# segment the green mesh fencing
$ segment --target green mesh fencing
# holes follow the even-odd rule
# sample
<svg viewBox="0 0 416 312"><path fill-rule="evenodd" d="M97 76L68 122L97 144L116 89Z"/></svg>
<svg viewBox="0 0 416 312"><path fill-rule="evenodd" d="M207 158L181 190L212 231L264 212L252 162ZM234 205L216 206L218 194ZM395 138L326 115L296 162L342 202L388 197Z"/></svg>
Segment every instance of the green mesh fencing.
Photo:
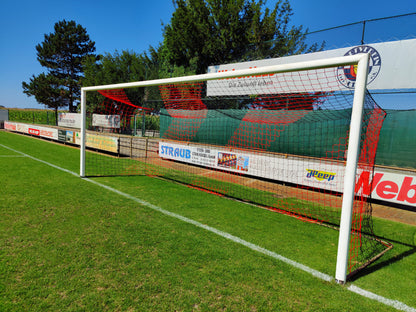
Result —
<svg viewBox="0 0 416 312"><path fill-rule="evenodd" d="M206 117L202 121L197 118L185 118L179 119L171 116L164 108L161 112L160 129L162 138L169 138L168 132L169 127L176 127L199 124L189 142L225 146L229 145L238 146L233 141L233 135L241 128L250 128L251 141L260 142L258 148L265 151L315 157L329 157L328 153L340 153L339 158L343 157L347 141L340 142L340 138L346 138L349 127L349 117L351 113L351 109L335 110L296 111L296 118L303 120L301 122L293 121L275 124L259 124L244 120L249 110L226 109L218 110L208 110ZM287 116L287 111L262 111L262 118L270 116L276 119L278 115ZM340 145L342 145L342 151L340 152Z"/></svg>
<svg viewBox="0 0 416 312"><path fill-rule="evenodd" d="M405 168L416 169L416 110L402 111L392 110L388 110L386 119L385 120L381 131L380 136L377 154L376 163L380 165L391 166Z"/></svg>
<svg viewBox="0 0 416 312"><path fill-rule="evenodd" d="M345 137L349 127L350 110L331 111L327 110L306 111L301 123L291 123L280 127L267 125L258 125L260 134L266 132L260 127L270 127L269 132L279 132L278 138L271 142L266 151L318 157L325 157L327 152L334 152L337 145L346 145L347 142L340 142L339 137ZM416 169L416 110L405 111L389 110L381 131L376 160L376 164L380 165L404 168ZM230 142L233 134L242 123L243 118L247 115L247 110L235 109L224 109L222 110L208 110L207 115L190 141L194 142L225 146ZM166 132L174 119L169 114L166 109L162 109L160 120L161 137L166 137ZM197 123L196 119L188 118L181 121L190 124ZM334 131L322 131L329 128ZM343 156L340 151L339 159ZM269 114L276 113L268 111Z"/></svg>

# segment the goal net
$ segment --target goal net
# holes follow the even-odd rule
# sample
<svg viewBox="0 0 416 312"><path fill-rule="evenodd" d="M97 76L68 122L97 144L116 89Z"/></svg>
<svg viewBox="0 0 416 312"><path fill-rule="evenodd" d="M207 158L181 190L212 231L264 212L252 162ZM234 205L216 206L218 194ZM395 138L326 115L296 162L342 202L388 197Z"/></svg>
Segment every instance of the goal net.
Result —
<svg viewBox="0 0 416 312"><path fill-rule="evenodd" d="M81 176L147 175L179 182L202 190L235 198L309 221L340 228L336 279L343 282L354 273L382 254L388 248L386 244L376 239L372 231L371 212L368 196L379 136L385 114L365 89L368 61L367 55L360 55L303 63L299 63L231 72L209 74L114 85L87 87L82 89L83 130L81 136ZM134 137L137 116L147 115L157 115L160 120L160 138ZM101 97L101 104L89 108L87 95L98 91ZM348 75L351 83L346 85L341 75Z"/></svg>

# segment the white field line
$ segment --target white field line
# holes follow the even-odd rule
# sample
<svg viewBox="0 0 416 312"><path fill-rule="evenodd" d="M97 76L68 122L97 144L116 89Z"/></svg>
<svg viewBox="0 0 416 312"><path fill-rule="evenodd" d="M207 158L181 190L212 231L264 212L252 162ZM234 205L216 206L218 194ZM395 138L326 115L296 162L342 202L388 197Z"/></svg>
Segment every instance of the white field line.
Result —
<svg viewBox="0 0 416 312"><path fill-rule="evenodd" d="M258 252L283 262L310 274L322 280L329 282L334 281L334 278L324 273L320 272L302 264L287 258L276 253L242 239L236 236L201 223L194 220L169 211L128 194L93 180L86 178L81 179L101 187L107 190L134 201L139 204L171 217L175 218L213 233ZM346 288L346 289L359 295L376 301L399 310L409 312L416 312L416 309L405 304L399 301L386 298L360 288L352 284ZM79 177L79 175L69 170L65 169L11 148L0 144L0 146L15 152L23 156L42 163L77 177Z"/></svg>
<svg viewBox="0 0 416 312"><path fill-rule="evenodd" d="M347 287L347 289L355 293L360 295L377 301L384 304L403 311L412 312L416 311L416 309L405 304L399 301L386 298L360 288L356 286L351 284L351 285Z"/></svg>

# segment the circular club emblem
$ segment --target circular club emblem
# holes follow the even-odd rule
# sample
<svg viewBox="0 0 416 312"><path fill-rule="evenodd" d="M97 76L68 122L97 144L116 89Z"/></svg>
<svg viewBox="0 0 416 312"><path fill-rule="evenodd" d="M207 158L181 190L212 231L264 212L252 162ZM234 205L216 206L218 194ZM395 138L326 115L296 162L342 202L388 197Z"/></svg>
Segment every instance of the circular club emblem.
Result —
<svg viewBox="0 0 416 312"><path fill-rule="evenodd" d="M369 71L367 81L367 85L374 81L380 71L381 67L381 58L379 52L371 46L363 45L352 48L343 56L353 55L361 53L370 53ZM356 64L351 66L341 66L337 68L337 77L339 82L344 86L348 88L354 88L356 79Z"/></svg>

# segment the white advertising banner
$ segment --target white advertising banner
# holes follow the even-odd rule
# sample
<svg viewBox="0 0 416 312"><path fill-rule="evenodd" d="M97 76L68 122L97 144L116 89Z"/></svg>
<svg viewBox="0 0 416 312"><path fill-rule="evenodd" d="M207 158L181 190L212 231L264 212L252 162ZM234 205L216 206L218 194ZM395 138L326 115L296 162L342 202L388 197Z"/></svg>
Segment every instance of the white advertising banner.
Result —
<svg viewBox="0 0 416 312"><path fill-rule="evenodd" d="M6 130L14 131L22 133L34 135L59 141L59 130L55 128L44 127L35 125L5 121L4 126ZM115 153L119 152L118 151L118 145L119 138L113 136L99 135L87 133L86 136L86 146ZM60 130L62 137L64 131L64 138L61 137L61 142L62 141L73 143L80 145L80 134L79 132Z"/></svg>
<svg viewBox="0 0 416 312"><path fill-rule="evenodd" d="M370 178L368 172L361 173L356 184L356 191L361 190L367 197L371 192L371 197L375 199L416 207L416 173L401 173L382 170L377 168L372 179Z"/></svg>
<svg viewBox="0 0 416 312"><path fill-rule="evenodd" d="M64 127L77 128L81 128L81 114L73 113L60 113L58 117L58 126Z"/></svg>
<svg viewBox="0 0 416 312"><path fill-rule="evenodd" d="M5 121L4 124L4 129L7 130L13 131L17 131L17 127L16 123L11 122L7 121Z"/></svg>
<svg viewBox="0 0 416 312"><path fill-rule="evenodd" d="M231 64L210 66L207 73L228 72L236 70L256 68L275 65L309 61L365 53L370 53L370 65L367 84L368 90L412 89L416 88L415 70L416 66L416 58L413 53L416 49L416 39L405 40L371 44L292 56ZM300 90L300 82L293 79L287 79L289 86L285 80L284 86L275 74L252 77L227 79L208 82L208 96L223 95L271 94L281 92L282 88L291 92L296 92ZM318 71L315 77L309 77L311 85L302 86L302 91L329 91L354 88L355 82L355 68L349 66L334 68L334 80L324 88L313 86L311 81L322 78L322 73Z"/></svg>
<svg viewBox="0 0 416 312"><path fill-rule="evenodd" d="M40 126L21 123L18 123L6 121L4 125L5 129L33 135L51 139L58 140L58 129Z"/></svg>
<svg viewBox="0 0 416 312"><path fill-rule="evenodd" d="M304 158L274 154L258 154L246 152L236 151L200 146L187 145L167 142L159 142L159 157L164 158L232 172L237 172L263 178L296 184L306 185L312 187L339 192L342 190L344 170L344 166L335 162L331 163L324 163L312 158Z"/></svg>
<svg viewBox="0 0 416 312"><path fill-rule="evenodd" d="M107 115L93 114L92 119L92 126L95 126L109 128L120 128L120 116L118 115Z"/></svg>
<svg viewBox="0 0 416 312"><path fill-rule="evenodd" d="M207 146L182 144L167 142L159 142L159 157L231 172L237 172L244 174L289 183L304 185L310 187L338 192L342 192L345 167L342 163L330 162L323 162L317 159L307 158L274 154L258 154L214 148ZM393 172L377 168L373 178L368 171L362 171L357 178L355 191L379 200L416 207L416 173Z"/></svg>

